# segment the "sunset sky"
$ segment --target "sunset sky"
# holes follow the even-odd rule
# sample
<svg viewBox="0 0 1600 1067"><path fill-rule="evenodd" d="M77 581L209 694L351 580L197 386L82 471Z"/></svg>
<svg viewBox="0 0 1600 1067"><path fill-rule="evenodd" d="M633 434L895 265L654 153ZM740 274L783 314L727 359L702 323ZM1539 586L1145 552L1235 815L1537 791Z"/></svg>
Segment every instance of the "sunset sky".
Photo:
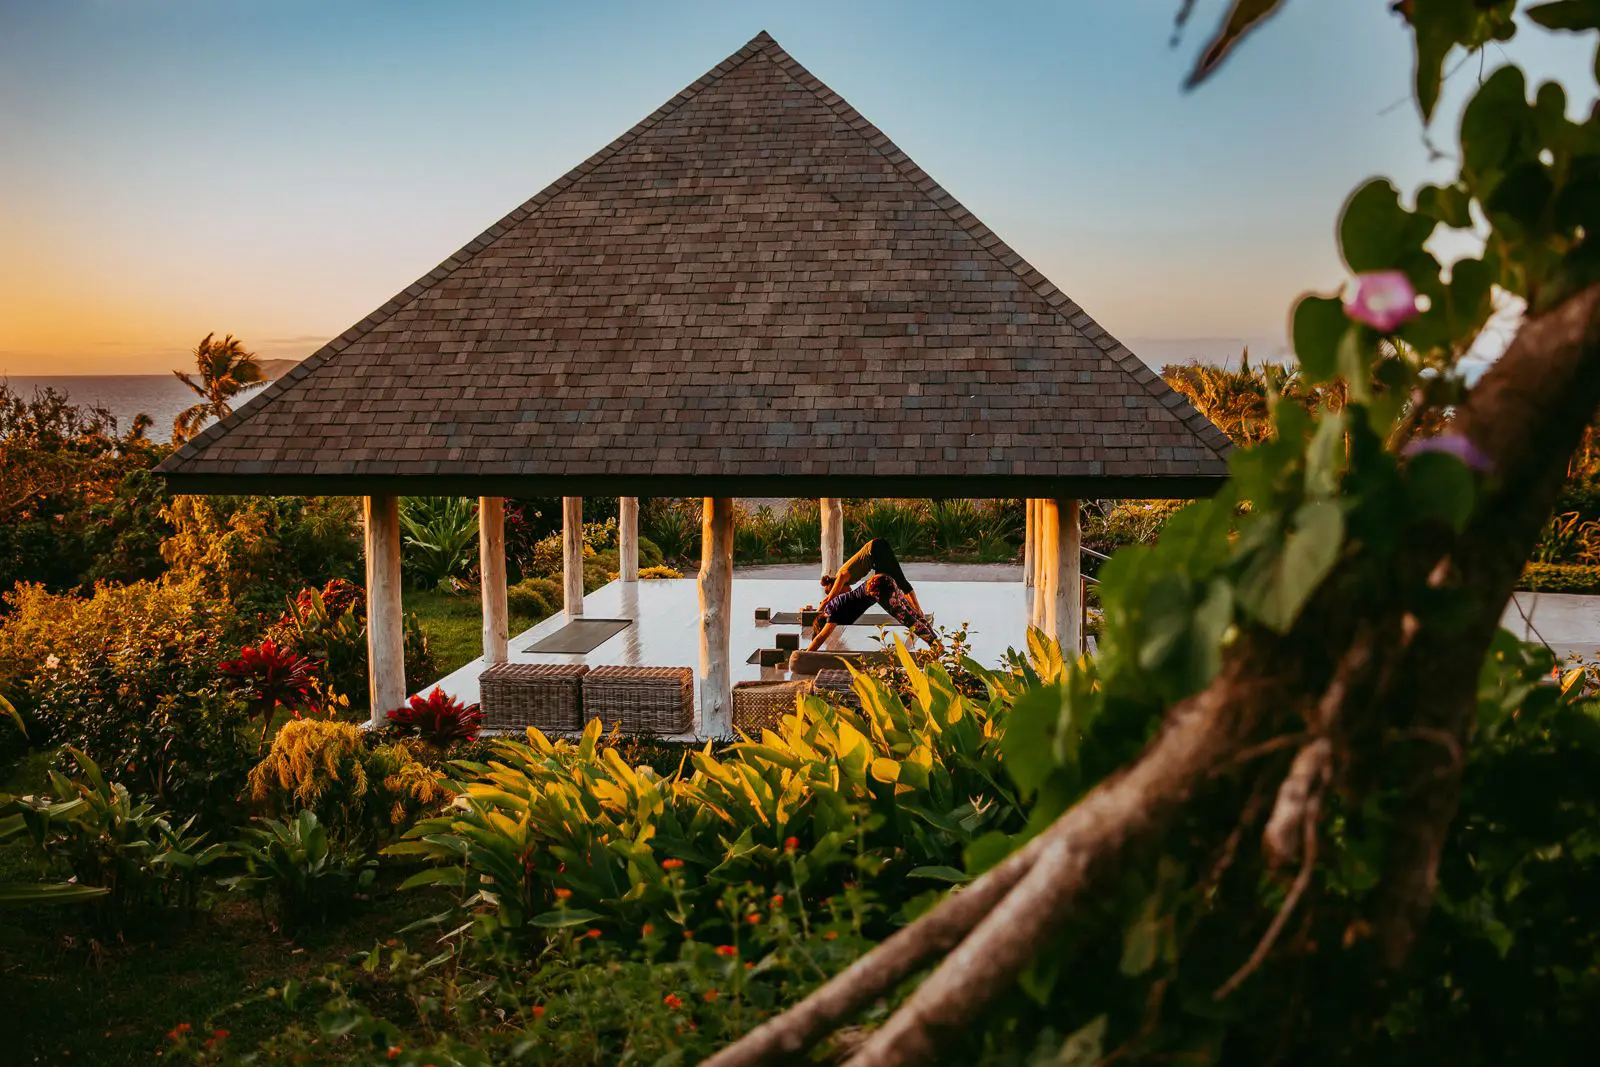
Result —
<svg viewBox="0 0 1600 1067"><path fill-rule="evenodd" d="M1043 2L572 3L218 2L211 0L0 0L0 375L164 373L207 331L236 333L263 356L302 357L373 310L514 206L595 151L763 29L874 122L957 197L1112 331L1152 361L1280 347L1288 309L1298 291L1341 284L1332 228L1342 198L1366 176L1385 173L1405 190L1438 175L1409 94L1410 42L1383 0L1295 0L1200 91L1184 95L1179 83L1225 4L1204 0L1178 48L1168 46L1178 0L1047 0ZM1486 71L1511 55L1535 76L1560 74L1586 85L1593 45L1533 33L1485 56ZM1450 78L1435 133L1448 149L1461 102L1480 74L1476 58Z"/></svg>

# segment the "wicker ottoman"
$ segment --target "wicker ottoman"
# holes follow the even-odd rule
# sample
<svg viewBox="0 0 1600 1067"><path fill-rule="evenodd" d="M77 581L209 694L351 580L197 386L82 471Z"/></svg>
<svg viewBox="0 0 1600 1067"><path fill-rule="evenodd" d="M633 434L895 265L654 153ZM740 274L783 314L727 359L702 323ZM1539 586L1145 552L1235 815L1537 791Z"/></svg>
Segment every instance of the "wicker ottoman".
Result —
<svg viewBox="0 0 1600 1067"><path fill-rule="evenodd" d="M811 692L810 682L803 680L791 681L750 681L737 683L732 690L734 727L756 737L764 729L778 731L783 717L795 713L798 699Z"/></svg>
<svg viewBox="0 0 1600 1067"><path fill-rule="evenodd" d="M834 703L859 710L861 706L860 700L854 689L853 679L849 671L841 669L821 670L815 677L814 687L817 694Z"/></svg>
<svg viewBox="0 0 1600 1067"><path fill-rule="evenodd" d="M576 731L583 727L582 682L590 668L581 664L549 664L501 663L490 666L480 677L480 708L483 714L483 727L488 730L520 731L530 726L546 731Z"/></svg>
<svg viewBox="0 0 1600 1067"><path fill-rule="evenodd" d="M687 733L692 729L694 700L694 671L687 667L656 668L650 667L602 666L590 670L583 678L583 711L586 720L600 719L607 730L618 726L624 734L662 735Z"/></svg>

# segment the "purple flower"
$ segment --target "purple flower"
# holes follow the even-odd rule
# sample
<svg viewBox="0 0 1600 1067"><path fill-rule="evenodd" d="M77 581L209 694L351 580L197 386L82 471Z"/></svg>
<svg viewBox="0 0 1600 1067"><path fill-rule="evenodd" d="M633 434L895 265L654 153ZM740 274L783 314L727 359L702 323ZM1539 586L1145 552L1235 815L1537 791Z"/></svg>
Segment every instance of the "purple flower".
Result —
<svg viewBox="0 0 1600 1067"><path fill-rule="evenodd" d="M1354 292L1347 297L1345 307L1347 317L1388 335L1418 314L1416 291L1404 273L1390 270L1364 273L1357 276Z"/></svg>
<svg viewBox="0 0 1600 1067"><path fill-rule="evenodd" d="M1492 468L1492 462L1487 454L1466 437L1457 433L1445 433L1432 438L1414 439L1403 448L1402 455L1409 457L1428 452L1443 453L1454 457L1473 470L1486 473Z"/></svg>

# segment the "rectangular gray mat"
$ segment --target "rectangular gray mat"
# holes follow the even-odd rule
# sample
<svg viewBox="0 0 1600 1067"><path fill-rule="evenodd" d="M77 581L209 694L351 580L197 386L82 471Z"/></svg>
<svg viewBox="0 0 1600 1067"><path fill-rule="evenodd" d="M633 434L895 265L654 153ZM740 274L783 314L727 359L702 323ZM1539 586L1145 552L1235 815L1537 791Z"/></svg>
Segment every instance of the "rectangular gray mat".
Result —
<svg viewBox="0 0 1600 1067"><path fill-rule="evenodd" d="M631 625L631 619L596 619L580 618L570 622L555 632L546 636L524 651L529 653L580 654L588 653Z"/></svg>
<svg viewBox="0 0 1600 1067"><path fill-rule="evenodd" d="M870 612L865 614L853 623L845 625L861 626L900 625L893 618L883 612ZM769 622L774 625L802 625L803 621L800 613L792 612L772 612Z"/></svg>

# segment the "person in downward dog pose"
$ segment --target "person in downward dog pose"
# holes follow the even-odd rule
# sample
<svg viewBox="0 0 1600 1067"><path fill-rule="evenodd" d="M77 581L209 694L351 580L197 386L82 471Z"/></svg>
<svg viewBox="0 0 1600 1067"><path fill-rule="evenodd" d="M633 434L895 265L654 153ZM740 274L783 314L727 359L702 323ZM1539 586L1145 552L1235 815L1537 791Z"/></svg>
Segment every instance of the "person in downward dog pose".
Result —
<svg viewBox="0 0 1600 1067"><path fill-rule="evenodd" d="M874 539L841 568L837 576L823 575L822 584L827 593L819 609L813 637L806 651L816 651L838 626L853 623L874 603L936 650L941 647L938 637L920 606L889 546L880 539ZM864 575L867 579L859 585L853 584Z"/></svg>

